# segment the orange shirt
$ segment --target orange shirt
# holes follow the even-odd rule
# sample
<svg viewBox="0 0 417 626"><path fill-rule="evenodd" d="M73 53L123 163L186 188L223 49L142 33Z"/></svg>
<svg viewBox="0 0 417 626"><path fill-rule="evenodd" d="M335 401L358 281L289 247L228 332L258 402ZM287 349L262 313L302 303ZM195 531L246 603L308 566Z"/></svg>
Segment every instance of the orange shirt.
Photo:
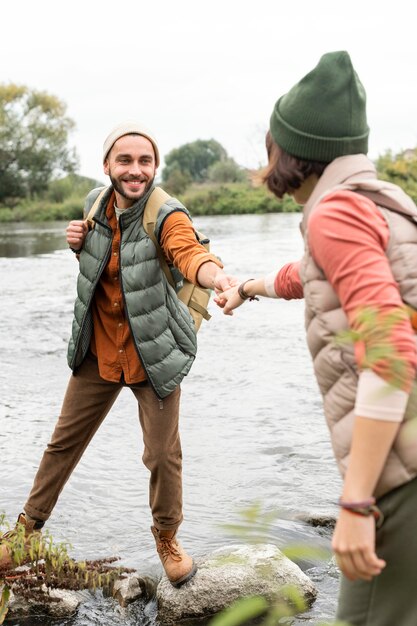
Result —
<svg viewBox="0 0 417 626"><path fill-rule="evenodd" d="M108 203L106 214L113 234L110 258L97 286L92 307L94 333L91 342L91 350L97 356L100 376L104 379L113 382L119 382L123 378L126 383L133 384L146 380L146 375L135 346L126 315L119 277L119 263L120 231L114 208L114 193ZM197 242L192 224L185 213L178 211L169 215L164 222L161 234L161 246L169 263L174 264L189 281L196 283L199 266L208 261L212 261L222 268L220 261Z"/></svg>

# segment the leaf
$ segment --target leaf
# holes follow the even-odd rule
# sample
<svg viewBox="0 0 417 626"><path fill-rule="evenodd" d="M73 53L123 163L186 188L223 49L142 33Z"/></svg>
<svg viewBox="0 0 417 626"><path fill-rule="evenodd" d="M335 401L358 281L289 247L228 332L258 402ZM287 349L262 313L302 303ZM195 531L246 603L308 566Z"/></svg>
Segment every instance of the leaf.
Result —
<svg viewBox="0 0 417 626"><path fill-rule="evenodd" d="M288 558L293 561L298 561L303 559L307 559L323 561L329 558L331 554L330 550L319 547L304 545L297 544L295 545L289 545L285 546L282 550L283 554Z"/></svg>
<svg viewBox="0 0 417 626"><path fill-rule="evenodd" d="M5 619L8 612L8 605L10 594L10 590L9 588L6 584L3 588L2 593L0 600L0 624L3 624Z"/></svg>
<svg viewBox="0 0 417 626"><path fill-rule="evenodd" d="M262 615L267 611L268 607L267 600L261 596L252 596L254 597L243 598L235 602L227 609L218 615L210 622L210 626L237 626Z"/></svg>

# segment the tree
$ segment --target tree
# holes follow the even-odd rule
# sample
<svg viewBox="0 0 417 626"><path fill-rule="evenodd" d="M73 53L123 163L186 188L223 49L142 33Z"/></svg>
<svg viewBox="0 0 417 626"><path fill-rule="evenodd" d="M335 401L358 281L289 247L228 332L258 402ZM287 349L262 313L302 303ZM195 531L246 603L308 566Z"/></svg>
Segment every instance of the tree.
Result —
<svg viewBox="0 0 417 626"><path fill-rule="evenodd" d="M218 161L229 158L226 151L215 139L209 140L198 140L184 145L171 151L165 158L165 166L162 172L162 179L166 184L171 177L180 175L188 177L194 182L202 182L207 180L209 167Z"/></svg>
<svg viewBox="0 0 417 626"><path fill-rule="evenodd" d="M42 91L30 90L29 87L10 84L0 84L0 202L9 201L13 204L13 199L33 197L46 189L51 180L61 174L74 172L78 163L76 152L67 147L68 136L75 126L73 121L66 114L66 105L55 96Z"/></svg>
<svg viewBox="0 0 417 626"><path fill-rule="evenodd" d="M398 185L403 188L406 193L410 195L415 202L417 202L417 148L413 148L401 152L395 155L389 150L377 159L376 164L377 171L380 178Z"/></svg>
<svg viewBox="0 0 417 626"><path fill-rule="evenodd" d="M184 173L179 169L173 169L164 183L164 187L167 192L171 194L176 195L183 193L192 182L191 176L187 171Z"/></svg>
<svg viewBox="0 0 417 626"><path fill-rule="evenodd" d="M208 179L212 182L218 183L237 182L243 182L248 179L248 175L231 157L226 159L223 159L212 164L208 170Z"/></svg>

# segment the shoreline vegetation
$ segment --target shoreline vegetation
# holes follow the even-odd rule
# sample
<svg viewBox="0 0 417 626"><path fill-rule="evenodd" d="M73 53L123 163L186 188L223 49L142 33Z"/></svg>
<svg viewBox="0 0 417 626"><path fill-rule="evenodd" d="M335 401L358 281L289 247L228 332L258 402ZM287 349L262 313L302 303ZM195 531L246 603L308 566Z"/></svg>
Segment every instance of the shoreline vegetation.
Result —
<svg viewBox="0 0 417 626"><path fill-rule="evenodd" d="M210 180L194 181L179 185L174 184L168 179L155 182L183 202L193 216L239 214L260 214L286 212L298 212L301 208L288 196L279 201L263 186L252 185L250 173L241 168L239 179L221 182ZM81 219L85 198L92 188L102 186L103 182L71 173L64 177L50 182L46 190L32 198L23 198L12 202L0 203L0 223L28 221L32 222L67 221L74 219ZM389 151L377 159L375 163L380 178L398 184L417 202L417 148L394 155Z"/></svg>
<svg viewBox="0 0 417 626"><path fill-rule="evenodd" d="M300 209L291 198L285 198L280 202L263 187L253 187L249 181L243 182L211 183L213 182L194 183L188 186L183 193L174 193L169 187L161 181L156 181L157 185L162 187L180 200L187 208L193 216L260 213L295 212ZM86 196L91 189L104 185L103 181L98 181L71 174L66 177L50 184L50 191L42 197L30 199L23 199L13 206L0 205L0 223L30 221L28 222L68 221L75 219L82 219L83 208ZM69 189L68 194L58 198L54 197L54 183L57 187L60 183Z"/></svg>
<svg viewBox="0 0 417 626"><path fill-rule="evenodd" d="M79 159L75 148L68 145L69 136L75 127L75 123L67 114L67 104L54 95L12 83L0 83L0 223L29 221L36 222L82 219L85 197L92 188L104 185L99 181L78 175ZM263 186L254 185L251 181L261 172L246 170L229 156L225 148L215 139L199 139L172 149L164 158L164 166L157 181L167 192L182 202L193 216L239 214L259 214L283 212L298 212L301 208L288 196L279 201ZM399 185L417 202L417 147L400 152L395 155L389 150L375 161L379 177Z"/></svg>

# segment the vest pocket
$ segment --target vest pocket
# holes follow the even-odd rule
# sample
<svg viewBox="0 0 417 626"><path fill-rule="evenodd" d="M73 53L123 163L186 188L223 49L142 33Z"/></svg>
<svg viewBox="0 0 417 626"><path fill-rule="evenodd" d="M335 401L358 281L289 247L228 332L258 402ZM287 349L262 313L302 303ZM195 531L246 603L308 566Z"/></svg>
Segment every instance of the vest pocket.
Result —
<svg viewBox="0 0 417 626"><path fill-rule="evenodd" d="M168 326L180 350L186 354L196 356L197 340L194 322L185 304L178 300L175 294L171 295L171 293L167 292L166 299L166 303L168 315Z"/></svg>

